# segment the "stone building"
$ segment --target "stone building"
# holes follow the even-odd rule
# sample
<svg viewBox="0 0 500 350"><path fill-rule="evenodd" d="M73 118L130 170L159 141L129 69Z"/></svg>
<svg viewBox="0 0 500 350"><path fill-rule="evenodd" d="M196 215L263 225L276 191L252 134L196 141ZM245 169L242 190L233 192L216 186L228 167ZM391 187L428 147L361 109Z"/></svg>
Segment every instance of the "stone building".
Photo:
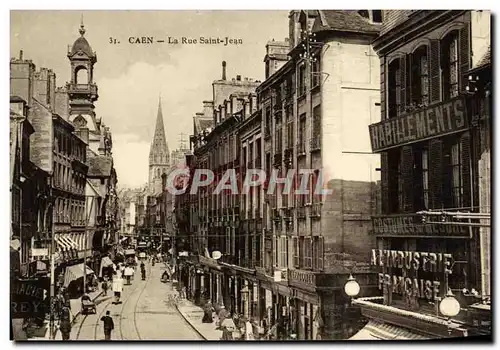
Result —
<svg viewBox="0 0 500 350"><path fill-rule="evenodd" d="M27 118L28 110L26 101L17 96L11 96L10 101L10 163L11 203L11 246L15 246L14 250L16 254L15 261L11 261L11 270L15 276L32 277L40 270L47 271L48 267L49 254L48 233L52 216L52 207L49 200L49 192L50 184L48 172L43 170L34 164L30 158L30 138L34 132L34 128Z"/></svg>
<svg viewBox="0 0 500 350"><path fill-rule="evenodd" d="M491 78L489 71L491 24L489 11L384 10L382 30L373 45L380 59L380 78L381 121L369 126L372 150L381 155L382 213L373 217L373 236L378 240L372 254L372 264L378 271L379 298L359 298L354 302L371 321L353 339L374 339L373 334L382 328L391 338L434 338L457 337L491 333L491 312L488 319L490 288L489 192L490 188L490 100ZM441 300L449 296L450 290L461 307L451 321L442 314Z"/></svg>
<svg viewBox="0 0 500 350"><path fill-rule="evenodd" d="M199 212L190 214L198 221L197 240L203 242L197 249L200 263L214 271L216 283L211 289L212 298L239 312L243 312L262 327L264 318L271 324L279 324L279 338L288 333L297 333L299 339L346 339L362 326L355 310L345 307L349 299L342 291L350 273L356 273L366 296L374 292L375 276L370 269L371 218L377 207L378 156L371 154L367 126L379 118L379 61L370 44L380 31L380 17L378 11L291 11L290 16L290 38L282 42L268 42L265 60L266 80L256 88L256 97L250 94L241 117L218 118L222 114L216 110L213 127L193 137L195 168L215 169L215 185L196 191L202 205ZM270 179L235 198L228 198L227 194L211 195L223 172L233 166L239 180L245 179L249 169L263 169L269 178L273 172L284 179L289 169L298 173L291 178L292 193L283 195L281 185L274 191ZM299 170L305 173L311 191L318 186L331 191L328 195L305 194L297 195L293 192L300 183ZM215 144L221 155L217 155L214 163L206 149ZM237 146L224 149L235 133ZM215 250L223 254L217 261L210 255ZM227 104L223 111L231 110L231 105ZM205 225L208 233L199 233Z"/></svg>

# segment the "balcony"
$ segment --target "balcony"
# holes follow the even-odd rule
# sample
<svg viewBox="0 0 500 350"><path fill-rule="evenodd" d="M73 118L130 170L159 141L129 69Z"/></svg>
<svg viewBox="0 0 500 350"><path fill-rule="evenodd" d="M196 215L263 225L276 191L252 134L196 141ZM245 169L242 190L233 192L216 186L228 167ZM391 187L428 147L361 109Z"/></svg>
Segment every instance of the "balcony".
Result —
<svg viewBox="0 0 500 350"><path fill-rule="evenodd" d="M94 97L98 97L98 90L97 85L93 84L79 84L69 83L66 85L68 94L89 94Z"/></svg>
<svg viewBox="0 0 500 350"><path fill-rule="evenodd" d="M316 151L321 149L321 137L317 136L319 137L314 138L310 140L310 150L311 152Z"/></svg>
<svg viewBox="0 0 500 350"><path fill-rule="evenodd" d="M320 203L313 203L311 207L310 216L310 217L315 218L320 218L321 216L321 208L322 204Z"/></svg>

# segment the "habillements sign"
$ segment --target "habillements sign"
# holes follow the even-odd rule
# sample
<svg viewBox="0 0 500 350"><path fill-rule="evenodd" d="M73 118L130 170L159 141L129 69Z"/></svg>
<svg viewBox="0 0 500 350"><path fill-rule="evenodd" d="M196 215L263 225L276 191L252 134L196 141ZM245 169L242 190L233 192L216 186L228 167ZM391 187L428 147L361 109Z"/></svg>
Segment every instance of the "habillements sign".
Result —
<svg viewBox="0 0 500 350"><path fill-rule="evenodd" d="M462 96L457 98L439 103L395 118L390 118L369 126L370 137L373 152L377 152L388 149L416 142L435 137L462 131L468 127L466 116L466 105Z"/></svg>
<svg viewBox="0 0 500 350"><path fill-rule="evenodd" d="M43 284L41 280L21 280L17 279L12 281L11 288L11 318L30 318L40 316L44 313L44 305L43 301L47 291L43 288Z"/></svg>

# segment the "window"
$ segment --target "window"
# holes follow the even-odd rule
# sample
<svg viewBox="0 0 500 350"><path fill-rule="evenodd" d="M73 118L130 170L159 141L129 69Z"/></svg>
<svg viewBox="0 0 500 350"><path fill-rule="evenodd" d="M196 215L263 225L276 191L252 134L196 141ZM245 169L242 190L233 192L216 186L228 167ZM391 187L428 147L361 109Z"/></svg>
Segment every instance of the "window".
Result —
<svg viewBox="0 0 500 350"><path fill-rule="evenodd" d="M314 87L320 86L321 76L320 67L320 63L318 59L316 57L312 64L311 69L311 76L312 84L311 88L316 88Z"/></svg>
<svg viewBox="0 0 500 350"><path fill-rule="evenodd" d="M443 100L448 100L458 95L459 72L458 61L458 35L456 31L453 31L444 38L441 44L441 60L442 78Z"/></svg>
<svg viewBox="0 0 500 350"><path fill-rule="evenodd" d="M287 148L293 148L293 143L294 139L293 134L293 121L289 121L287 125Z"/></svg>
<svg viewBox="0 0 500 350"><path fill-rule="evenodd" d="M314 237L313 238L313 264L314 262L313 268L314 270L318 270L320 271L324 269L323 257L324 251L324 237L320 236L316 236Z"/></svg>
<svg viewBox="0 0 500 350"><path fill-rule="evenodd" d="M292 243L293 261L293 265L295 268L299 268L300 267L299 250L299 237L293 237L292 239Z"/></svg>
<svg viewBox="0 0 500 350"><path fill-rule="evenodd" d="M277 153L281 153L282 151L282 131L281 124L276 124L276 129L275 136L276 134L275 141L275 152Z"/></svg>
<svg viewBox="0 0 500 350"><path fill-rule="evenodd" d="M452 184L452 192L453 208L462 208L463 190L463 180L461 174L462 167L461 166L461 148L460 141L451 145L450 166L451 170Z"/></svg>
<svg viewBox="0 0 500 350"><path fill-rule="evenodd" d="M429 210L429 177L428 179L429 173L429 168L428 150L424 149L421 152L422 170L422 184L424 208Z"/></svg>
<svg viewBox="0 0 500 350"><path fill-rule="evenodd" d="M265 132L266 136L269 136L271 132L271 117L272 119L271 112L271 108L272 107L268 106L266 108L265 119L266 117L266 128Z"/></svg>
<svg viewBox="0 0 500 350"><path fill-rule="evenodd" d="M306 128L306 115L305 113L300 116L300 120L299 129L298 152L299 154L304 153L305 153L305 149L306 135L305 136Z"/></svg>
<svg viewBox="0 0 500 350"><path fill-rule="evenodd" d="M415 106L422 105L429 105L429 89L428 54L428 46L421 46L412 54L411 59L411 90L411 101Z"/></svg>
<svg viewBox="0 0 500 350"><path fill-rule="evenodd" d="M321 136L321 106L315 106L313 110L313 117L312 134L313 140L316 139L320 140Z"/></svg>
<svg viewBox="0 0 500 350"><path fill-rule="evenodd" d="M299 92L299 96L303 95L306 91L306 81L305 83L306 74L305 69L306 71L306 67L304 64L299 67L299 84L298 88Z"/></svg>
<svg viewBox="0 0 500 350"><path fill-rule="evenodd" d="M303 241L303 254L304 252L303 259L303 267L306 269L312 269L312 238L310 237L304 237L302 243Z"/></svg>
<svg viewBox="0 0 500 350"><path fill-rule="evenodd" d="M382 23L382 10L372 10L372 22L377 23Z"/></svg>
<svg viewBox="0 0 500 350"><path fill-rule="evenodd" d="M388 117L392 118L397 116L401 106L400 93L401 95L401 78L400 63L399 58L390 63L388 68L389 72L388 77Z"/></svg>
<svg viewBox="0 0 500 350"><path fill-rule="evenodd" d="M288 267L287 256L287 244L288 244L286 235L279 238L280 240L279 255L280 253L279 261L279 265L277 265L281 268L286 268Z"/></svg>

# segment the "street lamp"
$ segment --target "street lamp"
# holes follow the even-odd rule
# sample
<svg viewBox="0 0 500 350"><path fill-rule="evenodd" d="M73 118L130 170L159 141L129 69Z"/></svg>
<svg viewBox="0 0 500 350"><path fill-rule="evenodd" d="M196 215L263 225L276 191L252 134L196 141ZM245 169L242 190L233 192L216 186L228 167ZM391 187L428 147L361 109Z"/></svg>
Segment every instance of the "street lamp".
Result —
<svg viewBox="0 0 500 350"><path fill-rule="evenodd" d="M448 334L451 335L451 319L459 314L460 310L460 304L454 296L451 290L452 289L448 289L446 296L442 299L439 305L439 310L443 316L447 317L448 323Z"/></svg>
<svg viewBox="0 0 500 350"><path fill-rule="evenodd" d="M360 287L359 284L354 277L353 277L351 273L344 287L344 290L347 295L351 298L351 300L358 295L360 291Z"/></svg>

